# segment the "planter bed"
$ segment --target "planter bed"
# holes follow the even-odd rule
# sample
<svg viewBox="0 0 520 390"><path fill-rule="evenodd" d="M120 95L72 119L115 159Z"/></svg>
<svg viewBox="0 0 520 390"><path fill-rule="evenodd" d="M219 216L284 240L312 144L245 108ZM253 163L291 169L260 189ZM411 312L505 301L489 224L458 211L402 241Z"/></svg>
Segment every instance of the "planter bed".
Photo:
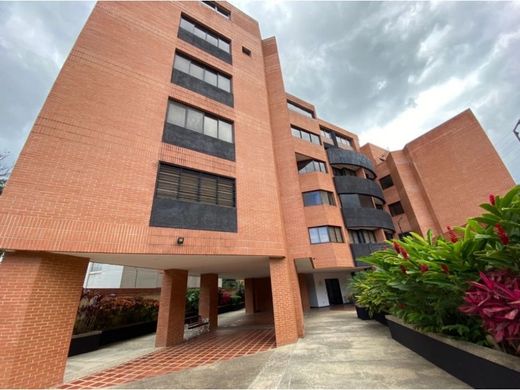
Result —
<svg viewBox="0 0 520 390"><path fill-rule="evenodd" d="M355 306L357 315L358 318L364 320L375 320L384 325L387 326L387 322L386 317L387 313L382 312L378 313L376 313L372 316L371 317L368 311L368 310L363 307L361 307Z"/></svg>
<svg viewBox="0 0 520 390"><path fill-rule="evenodd" d="M462 381L475 388L518 388L520 384L520 358L489 348L435 334L420 332L396 317L392 316L387 316L388 325L393 339L397 341L434 364Z"/></svg>
<svg viewBox="0 0 520 390"><path fill-rule="evenodd" d="M156 331L157 323L156 321L148 321L105 330L95 331L76 335L72 335L68 356L72 356L96 350L103 346L119 341L130 339L152 333Z"/></svg>
<svg viewBox="0 0 520 390"><path fill-rule="evenodd" d="M232 304L219 306L218 309L218 314L221 314L229 312L234 311L240 310L244 308L244 303L236 305L234 305Z"/></svg>
<svg viewBox="0 0 520 390"><path fill-rule="evenodd" d="M123 326L111 329L89 332L72 336L68 356L72 356L93 351L98 349L103 346L116 342L134 338L156 332L157 321L150 321ZM218 312L220 314L245 308L243 303L238 305L229 305L219 306ZM197 312L186 312L185 323L189 325L199 323L200 319Z"/></svg>

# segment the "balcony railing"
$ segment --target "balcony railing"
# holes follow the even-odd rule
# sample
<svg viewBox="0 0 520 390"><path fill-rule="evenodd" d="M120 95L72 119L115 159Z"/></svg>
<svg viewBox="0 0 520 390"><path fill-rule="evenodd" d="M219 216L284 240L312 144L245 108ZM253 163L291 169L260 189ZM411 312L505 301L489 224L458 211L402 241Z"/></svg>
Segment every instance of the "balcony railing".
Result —
<svg viewBox="0 0 520 390"><path fill-rule="evenodd" d="M373 165L369 158L362 154L352 150L348 150L332 146L328 146L327 151L328 159L331 166L338 165L345 165L364 168L369 174L370 178L375 178L376 176Z"/></svg>
<svg viewBox="0 0 520 390"><path fill-rule="evenodd" d="M383 201L385 201L382 189L376 182L364 178L353 176L335 176L334 181L337 194L358 194L372 196L377 198Z"/></svg>
<svg viewBox="0 0 520 390"><path fill-rule="evenodd" d="M345 225L348 228L354 228L358 229L367 228L381 228L395 231L391 216L386 211L374 208L342 208L342 213Z"/></svg>
<svg viewBox="0 0 520 390"><path fill-rule="evenodd" d="M355 243L350 245L352 254L355 259L365 256L367 256L374 252L388 248L388 244L384 243Z"/></svg>

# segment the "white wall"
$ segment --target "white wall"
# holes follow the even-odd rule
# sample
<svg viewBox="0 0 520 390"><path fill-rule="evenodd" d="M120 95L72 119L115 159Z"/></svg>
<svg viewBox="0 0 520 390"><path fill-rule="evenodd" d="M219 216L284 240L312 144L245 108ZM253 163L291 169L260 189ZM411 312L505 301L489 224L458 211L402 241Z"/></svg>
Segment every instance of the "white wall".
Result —
<svg viewBox="0 0 520 390"><path fill-rule="evenodd" d="M163 275L161 271L150 269L116 265L93 263L89 263L86 276L84 282L84 288L157 288L161 287ZM188 276L188 288L200 288L200 276ZM218 278L218 286L222 288L222 278ZM96 268L93 268L94 264Z"/></svg>
<svg viewBox="0 0 520 390"><path fill-rule="evenodd" d="M322 307L330 305L327 293L325 279L338 279L343 297L343 302L347 302L347 298L350 293L347 287L347 283L351 278L350 272L328 272L326 273L316 273L307 275L308 286L309 290L309 301L311 307Z"/></svg>
<svg viewBox="0 0 520 390"><path fill-rule="evenodd" d="M125 288L154 288L161 287L162 281L162 272L152 269L138 268L134 267L124 266L123 274L120 286L116 287Z"/></svg>
<svg viewBox="0 0 520 390"><path fill-rule="evenodd" d="M123 266L117 265L102 264L98 264L95 271L91 271L94 263L89 263L86 276L84 283L84 288L117 288L120 286L123 273Z"/></svg>

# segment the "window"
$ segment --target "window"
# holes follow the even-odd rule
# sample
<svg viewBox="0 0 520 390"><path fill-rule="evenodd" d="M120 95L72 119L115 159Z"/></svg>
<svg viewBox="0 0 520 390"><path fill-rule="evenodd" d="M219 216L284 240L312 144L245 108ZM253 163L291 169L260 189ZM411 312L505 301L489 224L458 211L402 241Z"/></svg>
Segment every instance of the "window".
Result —
<svg viewBox="0 0 520 390"><path fill-rule="evenodd" d="M335 201L334 196L331 192L319 190L317 191L304 192L303 195L304 206L308 206L321 205L323 204L335 206L336 205Z"/></svg>
<svg viewBox="0 0 520 390"><path fill-rule="evenodd" d="M366 195L354 194L341 194L340 196L341 204L343 208L374 208L374 204L371 196Z"/></svg>
<svg viewBox="0 0 520 390"><path fill-rule="evenodd" d="M213 70L198 62L185 57L176 53L174 63L174 69L184 73L188 74L209 84L230 93L231 91L231 81L230 77Z"/></svg>
<svg viewBox="0 0 520 390"><path fill-rule="evenodd" d="M346 149L352 149L352 141L350 140L351 139L345 138L336 134L336 139L338 146L343 148Z"/></svg>
<svg viewBox="0 0 520 390"><path fill-rule="evenodd" d="M399 215L404 213L404 210L402 206L400 201L393 203L388 205L390 213L393 216Z"/></svg>
<svg viewBox="0 0 520 390"><path fill-rule="evenodd" d="M291 126L292 135L297 138L299 138L312 143L314 144L321 145L321 142L319 136L301 129Z"/></svg>
<svg viewBox="0 0 520 390"><path fill-rule="evenodd" d="M300 174L314 172L320 172L327 173L327 171L325 163L321 161L315 160L307 160L303 161L299 161L298 164L298 170Z"/></svg>
<svg viewBox="0 0 520 390"><path fill-rule="evenodd" d="M357 176L356 171L346 168L333 168L333 175L336 176Z"/></svg>
<svg viewBox="0 0 520 390"><path fill-rule="evenodd" d="M191 202L210 204L228 207L235 207L235 180L230 178L205 173L181 167L160 163L156 193L158 198L163 198L174 199Z"/></svg>
<svg viewBox="0 0 520 390"><path fill-rule="evenodd" d="M330 226L323 226L321 227L313 227L308 229L311 244L327 243L331 242L335 242L340 243L344 242L340 227Z"/></svg>
<svg viewBox="0 0 520 390"><path fill-rule="evenodd" d="M251 50L243 46L242 48L242 52L248 56L251 56Z"/></svg>
<svg viewBox="0 0 520 390"><path fill-rule="evenodd" d="M388 240L392 240L394 238L394 234L393 232L388 230L384 230L385 239Z"/></svg>
<svg viewBox="0 0 520 390"><path fill-rule="evenodd" d="M332 142L332 135L331 131L323 128L320 128L320 132L324 140L328 140Z"/></svg>
<svg viewBox="0 0 520 390"><path fill-rule="evenodd" d="M351 243L355 244L376 243L377 241L375 236L374 231L368 230L348 230Z"/></svg>
<svg viewBox="0 0 520 390"><path fill-rule="evenodd" d="M385 176L379 180L381 185L382 189L385 189L390 187L394 185L391 175L386 175L388 176Z"/></svg>
<svg viewBox="0 0 520 390"><path fill-rule="evenodd" d="M181 17L180 27L184 30L193 34L227 53L230 53L230 45L229 40L220 37L216 34L208 31L205 28L198 24L190 21L183 17Z"/></svg>
<svg viewBox="0 0 520 390"><path fill-rule="evenodd" d="M302 115L306 116L310 118L314 118L314 113L295 104L289 101L287 103L289 109Z"/></svg>
<svg viewBox="0 0 520 390"><path fill-rule="evenodd" d="M211 137L219 139L226 142L233 143L233 125L228 122L211 116L193 108L170 100L169 105L167 119L168 123L175 125L201 133Z"/></svg>
<svg viewBox="0 0 520 390"><path fill-rule="evenodd" d="M207 1L203 0L202 3L213 9L215 11L223 16L228 19L230 18L230 11L220 6L220 5L213 1Z"/></svg>

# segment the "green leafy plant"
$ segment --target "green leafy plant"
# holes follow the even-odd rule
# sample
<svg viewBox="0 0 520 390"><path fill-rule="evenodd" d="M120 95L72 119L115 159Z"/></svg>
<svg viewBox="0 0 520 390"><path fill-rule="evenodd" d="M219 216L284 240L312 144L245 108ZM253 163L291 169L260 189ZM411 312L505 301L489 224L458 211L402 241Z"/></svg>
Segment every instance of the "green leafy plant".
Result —
<svg viewBox="0 0 520 390"><path fill-rule="evenodd" d="M186 305L185 309L187 313L198 313L199 302L200 290L199 288L188 288L186 292Z"/></svg>
<svg viewBox="0 0 520 390"><path fill-rule="evenodd" d="M434 239L430 231L424 238L414 232L401 240L387 241L393 248L373 253L361 260L373 266L371 270L356 275L353 280L352 287L357 304L368 309L371 314L381 311L386 311L423 330L441 333L482 344L488 344L487 329L483 327L481 318L463 313L457 309L463 304L466 293L472 284L480 278L480 272L487 272L493 270L507 270L513 279L518 278L520 273L520 186L516 186L503 197L491 195L489 204L480 205L486 212L482 216L468 220L466 226L455 228L447 227L448 234Z"/></svg>
<svg viewBox="0 0 520 390"><path fill-rule="evenodd" d="M110 329L121 326L142 322L155 321L157 318L159 303L157 299L151 299L135 296L119 296L115 294L104 295L95 293L89 290L85 290L82 295L79 305L73 333L78 334L98 330Z"/></svg>

